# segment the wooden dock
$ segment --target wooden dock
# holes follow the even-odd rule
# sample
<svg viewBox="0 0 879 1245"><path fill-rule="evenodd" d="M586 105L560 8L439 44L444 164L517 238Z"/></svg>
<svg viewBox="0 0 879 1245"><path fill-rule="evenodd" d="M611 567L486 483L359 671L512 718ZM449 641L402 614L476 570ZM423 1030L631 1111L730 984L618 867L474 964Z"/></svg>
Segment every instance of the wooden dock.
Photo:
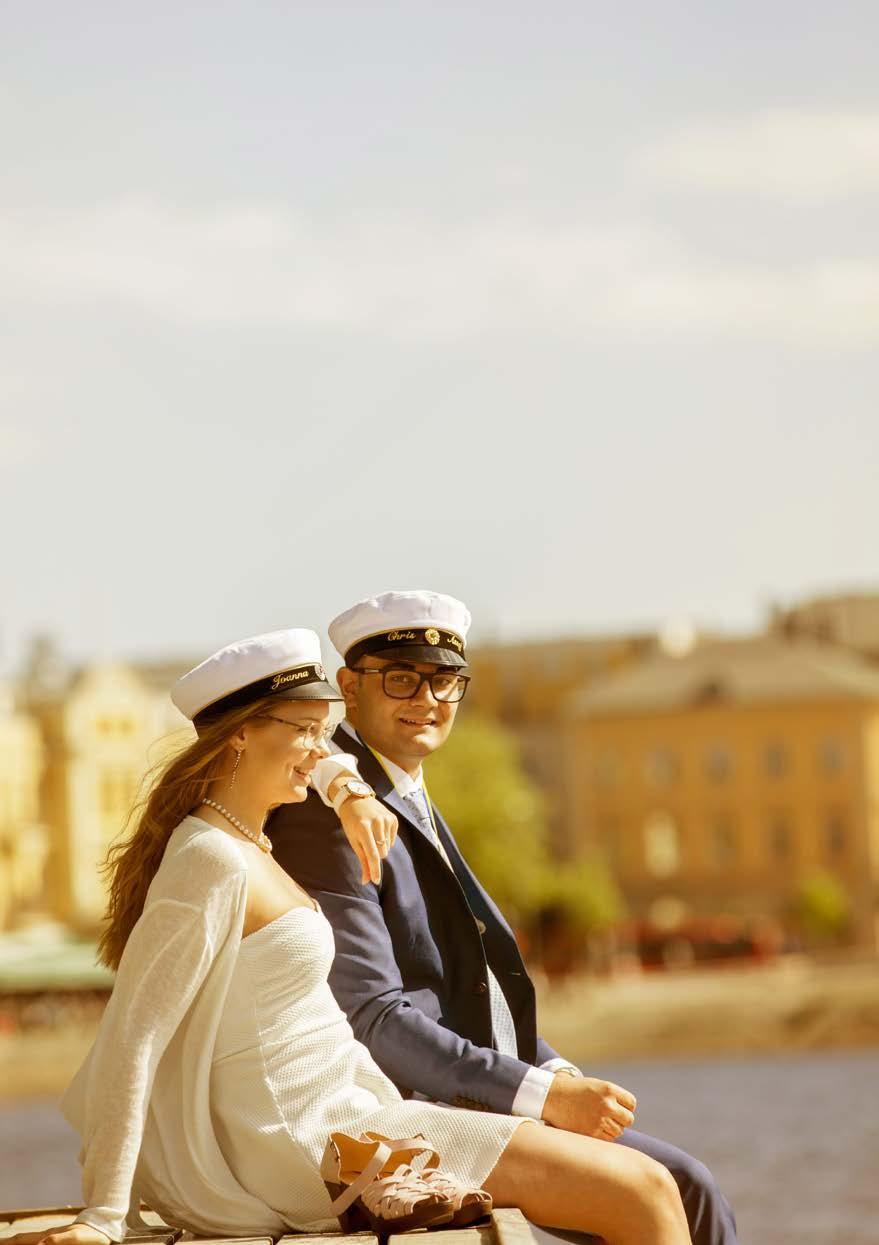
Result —
<svg viewBox="0 0 879 1245"><path fill-rule="evenodd" d="M274 1239L268 1236L203 1238L165 1226L158 1217L147 1211L143 1216L149 1225L146 1230L128 1232L124 1245L183 1245L192 1241L196 1245L379 1245L377 1236L369 1232L346 1235L340 1232L320 1234L292 1233ZM528 1222L518 1209L499 1209L473 1226L460 1229L437 1228L426 1230L441 1236L436 1245L534 1245L535 1239ZM31 1208L0 1211L0 1241L21 1232L45 1231L68 1225L82 1207ZM415 1233L390 1235L388 1241L393 1245L407 1245ZM426 1234L423 1228L417 1235Z"/></svg>

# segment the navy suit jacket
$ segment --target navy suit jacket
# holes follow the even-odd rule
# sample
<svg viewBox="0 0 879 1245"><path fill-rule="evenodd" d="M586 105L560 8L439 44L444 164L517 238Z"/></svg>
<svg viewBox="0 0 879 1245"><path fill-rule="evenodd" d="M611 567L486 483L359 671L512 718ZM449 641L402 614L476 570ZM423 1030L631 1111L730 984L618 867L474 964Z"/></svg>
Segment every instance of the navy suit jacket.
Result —
<svg viewBox="0 0 879 1245"><path fill-rule="evenodd" d="M381 884L361 884L359 861L350 847L335 813L312 791L304 803L284 805L273 814L267 827L277 861L318 901L334 929L336 953L329 981L336 999L347 1014L356 1037L367 1046L378 1065L406 1096L416 1093L458 1106L508 1113L528 1067L559 1056L536 1034L535 995L512 931L463 858L447 825L434 808L437 830L452 867L447 867L370 750L339 730L335 742L357 756L361 774L399 821L398 837L383 864ZM487 963L501 985L515 1023L519 1059L499 1053L493 1046Z"/></svg>

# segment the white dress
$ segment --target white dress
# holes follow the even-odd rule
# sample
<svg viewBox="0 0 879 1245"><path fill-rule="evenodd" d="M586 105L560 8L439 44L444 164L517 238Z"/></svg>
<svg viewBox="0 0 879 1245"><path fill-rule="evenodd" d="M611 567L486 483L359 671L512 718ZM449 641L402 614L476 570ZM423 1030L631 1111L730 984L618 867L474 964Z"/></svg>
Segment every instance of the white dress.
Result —
<svg viewBox="0 0 879 1245"><path fill-rule="evenodd" d="M405 1100L355 1038L326 981L335 951L331 927L319 910L298 906L242 940L247 868L236 839L191 816L174 831L138 922L128 942L94 1048L64 1098L64 1111L83 1137L84 1192L89 1206L79 1218L120 1240L127 1210L141 1197L172 1224L203 1235L280 1234L289 1229L319 1231L338 1229L318 1168L329 1132L373 1130L394 1138L423 1133L440 1152L444 1168L469 1184L482 1185L522 1119Z"/></svg>

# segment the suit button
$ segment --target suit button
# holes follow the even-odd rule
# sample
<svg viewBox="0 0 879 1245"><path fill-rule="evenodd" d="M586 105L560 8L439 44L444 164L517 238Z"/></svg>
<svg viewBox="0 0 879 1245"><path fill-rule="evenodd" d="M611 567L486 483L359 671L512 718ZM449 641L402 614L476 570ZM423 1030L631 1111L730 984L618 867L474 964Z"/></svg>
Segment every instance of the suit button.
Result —
<svg viewBox="0 0 879 1245"><path fill-rule="evenodd" d="M480 936L484 935L486 931L486 927L485 923L478 919L476 919L475 923Z"/></svg>
<svg viewBox="0 0 879 1245"><path fill-rule="evenodd" d="M487 983L483 981L479 981L474 986L473 991L476 996L484 996L488 991L488 987Z"/></svg>

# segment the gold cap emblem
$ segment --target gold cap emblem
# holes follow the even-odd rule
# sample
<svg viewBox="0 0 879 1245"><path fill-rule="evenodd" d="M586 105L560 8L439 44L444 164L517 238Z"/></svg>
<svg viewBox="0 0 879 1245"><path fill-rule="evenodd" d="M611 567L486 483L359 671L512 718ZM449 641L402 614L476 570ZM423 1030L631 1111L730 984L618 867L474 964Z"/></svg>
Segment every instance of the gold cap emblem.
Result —
<svg viewBox="0 0 879 1245"><path fill-rule="evenodd" d="M320 664L315 665L315 672L318 678L322 680L326 680L326 673L324 667Z"/></svg>
<svg viewBox="0 0 879 1245"><path fill-rule="evenodd" d="M428 628L425 632L425 638L428 643L432 645L439 645L441 641L440 633L435 628Z"/></svg>

